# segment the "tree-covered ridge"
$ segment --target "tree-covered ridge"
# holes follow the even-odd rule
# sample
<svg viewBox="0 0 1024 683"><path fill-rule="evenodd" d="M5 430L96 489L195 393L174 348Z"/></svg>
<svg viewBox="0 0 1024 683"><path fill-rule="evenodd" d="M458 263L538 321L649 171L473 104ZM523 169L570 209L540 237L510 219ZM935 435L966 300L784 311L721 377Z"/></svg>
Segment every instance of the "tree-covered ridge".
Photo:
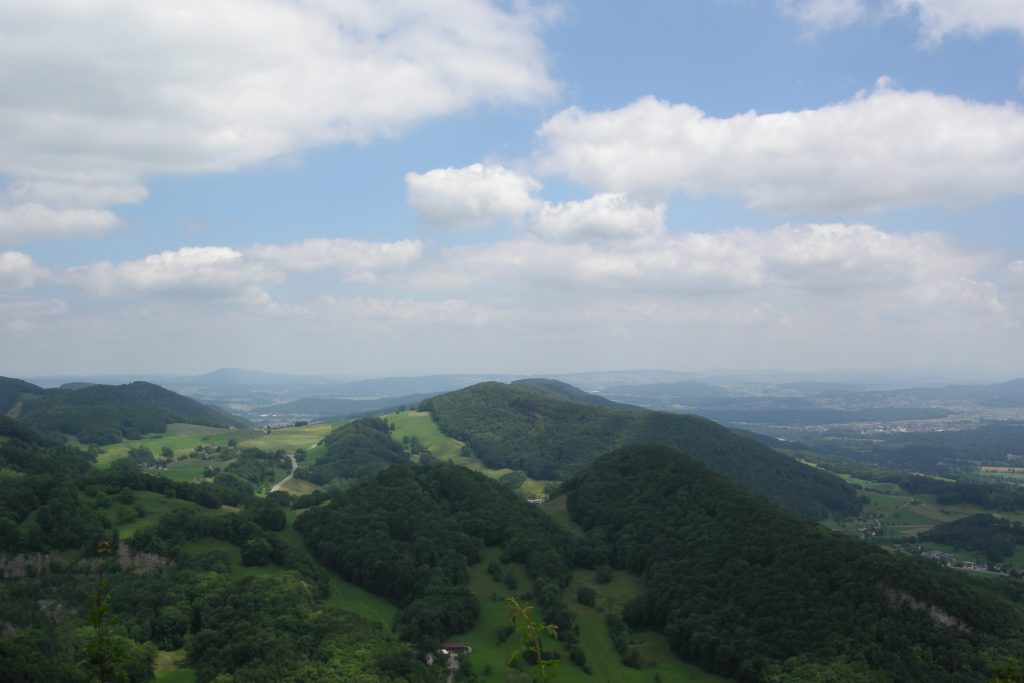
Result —
<svg viewBox="0 0 1024 683"><path fill-rule="evenodd" d="M43 432L57 432L76 436L83 443L104 444L115 443L124 438L140 438L143 434L165 432L169 423L181 422L216 427L245 426L246 422L215 407L204 405L154 384L139 381L120 386L94 385L78 389L47 389L38 399L22 403L19 419L33 428Z"/></svg>
<svg viewBox="0 0 1024 683"><path fill-rule="evenodd" d="M444 679L446 672L440 667L429 668L415 658L408 646L387 636L380 626L369 623L352 614L319 604L309 586L295 574L287 573L274 576L247 577L237 581L221 576L213 577L192 605L193 634L189 656L195 662L198 680L273 681L282 683L314 681L345 681L355 683L434 683ZM228 674L228 679L217 678Z"/></svg>
<svg viewBox="0 0 1024 683"><path fill-rule="evenodd" d="M569 537L551 519L492 480L463 468L447 464L426 466L395 466L380 473L373 482L355 487L334 497L329 506L308 509L294 524L315 556L348 580L403 607L395 626L399 637L428 646L473 627L480 605L466 585L469 565L479 562L482 547L501 545L504 561L523 562L536 581L534 593L548 621L567 626L572 621L561 601L561 592L571 576Z"/></svg>
<svg viewBox="0 0 1024 683"><path fill-rule="evenodd" d="M558 398L584 404L606 407L639 410L637 406L616 402L602 396L590 393L572 385L558 380L543 378L531 378L512 381L510 385L531 388L553 398Z"/></svg>
<svg viewBox="0 0 1024 683"><path fill-rule="evenodd" d="M16 378L0 377L0 414L6 414L20 408L19 404L26 398L31 399L45 394L46 390L38 386Z"/></svg>
<svg viewBox="0 0 1024 683"><path fill-rule="evenodd" d="M125 461L101 471L92 465L90 453L48 440L20 423L0 417L0 651L0 679L14 683L82 683L101 679L87 658L96 636L87 616L96 605L97 569L105 563L109 611L106 639L111 660L105 680L144 681L152 679L155 650L185 650L199 681L333 681L433 683L447 679L442 667L427 668L415 652L380 627L320 602L330 589L327 572L286 532L288 495L276 492L262 499L213 484L189 484L147 474ZM280 569L271 576L238 578L236 556L248 566ZM97 555L97 541L107 542L112 552L106 560Z"/></svg>
<svg viewBox="0 0 1024 683"><path fill-rule="evenodd" d="M856 514L861 505L853 489L836 477L797 462L753 440L741 436L713 422L695 416L587 405L562 398L554 398L528 385L510 385L488 382L432 398L420 405L431 413L443 433L466 443L487 467L519 469L536 479L564 480L578 473L600 455L620 446L639 443L654 443L679 448L726 477L807 517L822 518L831 511L843 515Z"/></svg>
<svg viewBox="0 0 1024 683"><path fill-rule="evenodd" d="M325 451L312 466L298 470L298 475L319 485L325 485L333 483L343 485L370 480L380 471L391 465L407 462L408 457L401 445L391 438L388 424L380 418L370 417L343 424L330 432L323 442Z"/></svg>
<svg viewBox="0 0 1024 683"><path fill-rule="evenodd" d="M1023 622L1020 608L996 592L1009 589L1019 601L1020 587L1010 583L979 584L919 559L896 554L829 531L753 495L678 452L659 446L630 446L600 457L589 469L567 485L569 514L587 531L588 553L580 555L593 563L607 562L645 577L646 595L629 603L622 613L631 627L660 629L681 658L741 681L975 681L985 678L988 664L1010 654L1019 656Z"/></svg>
<svg viewBox="0 0 1024 683"><path fill-rule="evenodd" d="M922 541L931 541L962 549L981 552L991 562L999 562L1013 554L1017 545L1024 545L1024 524L997 517L987 513L981 513L938 525L918 537Z"/></svg>

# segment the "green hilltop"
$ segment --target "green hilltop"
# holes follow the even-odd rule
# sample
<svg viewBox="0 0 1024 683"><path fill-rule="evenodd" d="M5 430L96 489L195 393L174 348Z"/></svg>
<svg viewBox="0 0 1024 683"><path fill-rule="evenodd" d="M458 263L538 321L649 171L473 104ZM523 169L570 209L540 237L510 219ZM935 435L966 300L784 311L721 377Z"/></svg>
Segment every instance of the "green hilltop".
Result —
<svg viewBox="0 0 1024 683"><path fill-rule="evenodd" d="M0 378L0 410L39 431L71 435L88 444L113 444L125 438L132 439L148 433L163 433L169 423L185 423L216 427L244 427L248 422L213 406L208 406L154 384L140 381L118 386L97 384L74 388L45 389L18 379Z"/></svg>
<svg viewBox="0 0 1024 683"><path fill-rule="evenodd" d="M739 484L805 516L820 519L831 513L850 515L860 510L860 502L852 488L831 474L808 467L752 439L740 435L716 423L700 417L580 402L577 394L591 395L547 381L541 384L487 382L429 399L420 405L431 414L443 433L463 442L490 469L510 468L522 471L536 480L565 480L577 474L600 455L624 444L653 443L677 448Z"/></svg>

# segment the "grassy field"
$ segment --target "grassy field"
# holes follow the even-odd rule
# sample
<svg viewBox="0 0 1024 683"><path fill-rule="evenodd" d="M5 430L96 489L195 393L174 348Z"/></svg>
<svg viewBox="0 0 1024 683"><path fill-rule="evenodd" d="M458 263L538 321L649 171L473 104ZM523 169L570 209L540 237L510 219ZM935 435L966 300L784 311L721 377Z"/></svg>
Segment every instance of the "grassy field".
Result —
<svg viewBox="0 0 1024 683"><path fill-rule="evenodd" d="M544 511L574 536L584 536L584 529L571 520L567 511L566 502L566 497L563 495L548 500L543 505Z"/></svg>
<svg viewBox="0 0 1024 683"><path fill-rule="evenodd" d="M186 654L184 650L158 651L155 661L154 668L155 680L161 683L195 683L196 677L194 670L185 666L185 660Z"/></svg>
<svg viewBox="0 0 1024 683"><path fill-rule="evenodd" d="M617 571L612 582L603 586L596 585L592 572L577 571L572 585L565 592L565 602L576 616L580 629L580 644L592 671L590 675L569 662L565 651L552 642L547 645L561 653L562 664L558 667L556 680L560 683L651 683L657 673L663 681L707 683L725 680L682 662L671 653L664 638L657 633L640 633L631 635L633 643L641 653L645 666L638 670L625 667L613 647L605 622L605 609L610 605L617 611L642 588L638 578ZM514 564L502 565L502 571L511 573L517 579L517 588L511 591L505 583L496 581L486 572L489 561L497 561L501 551L494 548L484 551L482 562L470 568L470 586L480 601L480 616L473 630L452 637L452 641L463 642L474 648L469 658L476 673L487 683L499 683L505 680L508 659L519 646L515 635L498 645L496 636L498 631L509 624L505 597L530 592L531 584L523 566ZM591 585L599 590L598 610L576 604L576 586L582 584Z"/></svg>
<svg viewBox="0 0 1024 683"><path fill-rule="evenodd" d="M513 469L490 469L477 458L462 455L463 443L442 433L428 412L416 411L405 411L385 415L384 419L394 425L393 437L400 442L404 436L414 436L439 460L459 465L478 472L494 479L513 473ZM544 496L545 487L551 482L527 478L518 489L528 498L540 498Z"/></svg>
<svg viewBox="0 0 1024 683"><path fill-rule="evenodd" d="M931 529L938 524L952 521L987 511L977 506L966 504L939 504L933 494L912 495L893 483L868 481L839 474L847 482L860 486L862 494L869 498L861 517L843 520L827 520L826 526L860 537L862 529L881 527L884 531L881 538L898 542L906 540ZM977 552L929 542L920 544L923 549L933 549L955 554L957 560L984 563L986 559ZM1003 562L1016 569L1024 569L1024 546L1018 546L1014 554ZM1012 512L990 512L996 516L1019 522L1024 522L1024 511Z"/></svg>
<svg viewBox="0 0 1024 683"><path fill-rule="evenodd" d="M214 516L226 513L221 509L209 509L192 502L168 497L158 493L146 491L135 491L132 503L127 505L119 502L113 502L106 512L122 538L127 538L138 529L147 526L153 525L164 515L172 511L181 509L194 510L203 515ZM143 512L142 516L135 517L137 508Z"/></svg>
<svg viewBox="0 0 1024 683"><path fill-rule="evenodd" d="M128 440L102 447L98 462L101 467L108 465L115 460L126 456L131 449L144 446L156 455L165 447L172 449L176 455L190 453L196 445L204 443L214 443L218 445L226 445L232 439L239 440L261 434L260 430L225 429L180 423L168 424L167 432L162 434L149 434L140 439Z"/></svg>
<svg viewBox="0 0 1024 683"><path fill-rule="evenodd" d="M311 449L336 425L326 423L276 429L267 434L263 429L224 429L179 423L168 425L167 433L147 435L141 439L125 440L120 443L104 446L98 460L99 466L106 466L115 460L126 456L131 449L144 446L157 456L165 446L177 455L190 454L197 445L208 444L227 446L233 439L242 448L252 447L268 451L282 450L293 452L298 448Z"/></svg>
<svg viewBox="0 0 1024 683"><path fill-rule="evenodd" d="M281 449L291 453L300 448L308 450L314 447L335 427L337 423L319 423L295 427L289 427L273 430L268 434L258 430L256 434L244 439L239 439L239 446L244 448L252 447L267 451L274 451Z"/></svg>

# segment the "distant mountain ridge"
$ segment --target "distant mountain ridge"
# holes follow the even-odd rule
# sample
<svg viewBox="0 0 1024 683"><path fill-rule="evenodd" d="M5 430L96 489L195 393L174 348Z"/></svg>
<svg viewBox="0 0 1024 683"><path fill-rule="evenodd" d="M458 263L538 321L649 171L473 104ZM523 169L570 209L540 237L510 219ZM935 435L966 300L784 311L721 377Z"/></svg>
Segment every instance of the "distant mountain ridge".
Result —
<svg viewBox="0 0 1024 683"><path fill-rule="evenodd" d="M371 399L319 398L319 397L300 399L283 403L260 406L250 409L247 414L254 418L258 416L276 416L286 420L295 419L309 419L322 420L345 419L365 416L376 413L389 412L404 406L413 406L438 394L431 392L426 393Z"/></svg>
<svg viewBox="0 0 1024 683"><path fill-rule="evenodd" d="M754 440L745 438L718 424L697 416L597 405L576 401L565 393L553 397L550 384L533 385L529 383L505 384L488 382L431 398L421 404L434 418L442 432L465 443L489 468L515 468L541 480L567 480L580 472L597 457L617 447L645 442L674 447L701 461L719 473L789 509L812 518L821 518L831 512L850 515L860 510L860 502L852 488L837 477L802 464Z"/></svg>
<svg viewBox="0 0 1024 683"><path fill-rule="evenodd" d="M67 389L45 389L17 379L0 378L0 407L7 414L41 432L57 432L74 436L84 443L101 444L115 443L123 438L137 438L146 433L163 432L169 423L179 422L216 427L244 427L248 422L215 407L208 406L154 384L139 381L117 386L98 384Z"/></svg>

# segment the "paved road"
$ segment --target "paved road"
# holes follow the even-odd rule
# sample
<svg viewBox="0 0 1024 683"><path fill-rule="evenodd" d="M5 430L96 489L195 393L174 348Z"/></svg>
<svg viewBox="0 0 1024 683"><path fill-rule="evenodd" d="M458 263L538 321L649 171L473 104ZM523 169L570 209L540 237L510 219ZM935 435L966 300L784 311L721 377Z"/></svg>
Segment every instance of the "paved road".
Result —
<svg viewBox="0 0 1024 683"><path fill-rule="evenodd" d="M287 454L291 462L291 471L285 478L273 485L270 492L276 492L284 485L293 478L295 471L297 467L297 463L294 454Z"/></svg>

